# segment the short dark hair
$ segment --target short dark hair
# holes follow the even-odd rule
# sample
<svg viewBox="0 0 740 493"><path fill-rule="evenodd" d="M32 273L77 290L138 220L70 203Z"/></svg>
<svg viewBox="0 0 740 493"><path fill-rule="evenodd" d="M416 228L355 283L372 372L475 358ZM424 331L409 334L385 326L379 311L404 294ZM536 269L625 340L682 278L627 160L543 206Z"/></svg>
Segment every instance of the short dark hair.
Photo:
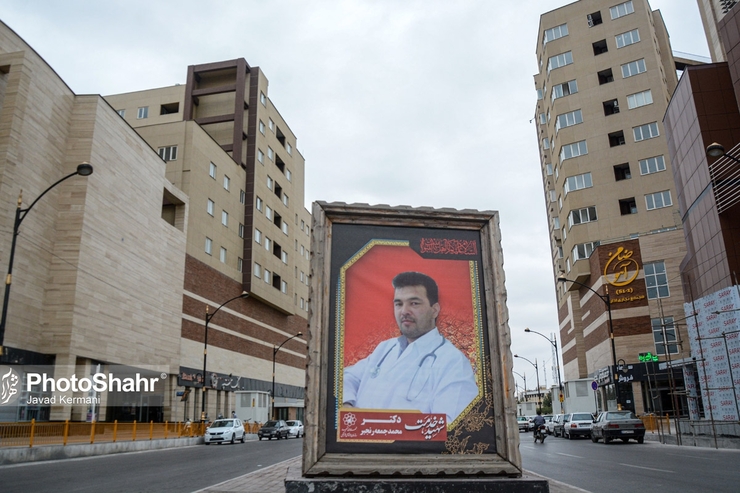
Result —
<svg viewBox="0 0 740 493"><path fill-rule="evenodd" d="M423 286L426 290L427 295L430 305L438 303L439 296L437 283L432 278L425 274L417 272L409 271L400 273L394 277L392 284L395 289L414 286Z"/></svg>

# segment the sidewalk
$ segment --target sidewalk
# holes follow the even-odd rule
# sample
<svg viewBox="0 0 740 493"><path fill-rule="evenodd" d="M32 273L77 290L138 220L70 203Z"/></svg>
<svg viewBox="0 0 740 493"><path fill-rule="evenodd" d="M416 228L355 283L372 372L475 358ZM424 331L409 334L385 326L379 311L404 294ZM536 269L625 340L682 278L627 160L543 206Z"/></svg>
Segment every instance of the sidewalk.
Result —
<svg viewBox="0 0 740 493"><path fill-rule="evenodd" d="M228 492L249 493L285 493L285 486L284 482L290 468L292 473L301 469L301 457L299 456L288 460L219 484L194 492L195 493L224 493ZM575 487L525 471L524 477L534 479L544 479L548 481L550 493L589 493L585 490Z"/></svg>

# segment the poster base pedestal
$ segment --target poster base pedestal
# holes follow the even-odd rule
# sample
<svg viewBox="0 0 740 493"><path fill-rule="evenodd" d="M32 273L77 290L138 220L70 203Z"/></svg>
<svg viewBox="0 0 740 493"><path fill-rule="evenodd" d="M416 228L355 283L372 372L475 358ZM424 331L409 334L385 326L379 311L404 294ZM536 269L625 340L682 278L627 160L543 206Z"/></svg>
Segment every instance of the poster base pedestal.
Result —
<svg viewBox="0 0 740 493"><path fill-rule="evenodd" d="M463 491L467 493L549 493L549 486L546 480L523 478L465 477L466 476L441 478L423 477L395 478L391 477L381 478L357 477L302 477L300 466L289 468L285 483L285 493L335 493L339 491L346 493L436 493Z"/></svg>

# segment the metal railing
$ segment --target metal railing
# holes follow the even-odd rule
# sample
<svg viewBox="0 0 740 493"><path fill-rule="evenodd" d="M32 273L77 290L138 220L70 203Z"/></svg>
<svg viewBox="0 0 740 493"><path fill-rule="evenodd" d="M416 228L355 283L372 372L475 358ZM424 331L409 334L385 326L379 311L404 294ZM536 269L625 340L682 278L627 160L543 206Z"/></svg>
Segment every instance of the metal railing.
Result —
<svg viewBox="0 0 740 493"><path fill-rule="evenodd" d="M639 417L643 423L645 427L646 432L649 431L652 433L659 432L659 433L667 431L667 434L671 434L671 421L669 415L667 414L663 417L653 414L647 414Z"/></svg>
<svg viewBox="0 0 740 493"><path fill-rule="evenodd" d="M10 447L48 445L88 444L128 441L181 438L203 436L205 429L205 423L175 422L156 423L152 422L73 422L68 421L60 422L38 422L31 420L30 422L0 423L0 447ZM256 433L262 425L259 423L244 423L246 433Z"/></svg>

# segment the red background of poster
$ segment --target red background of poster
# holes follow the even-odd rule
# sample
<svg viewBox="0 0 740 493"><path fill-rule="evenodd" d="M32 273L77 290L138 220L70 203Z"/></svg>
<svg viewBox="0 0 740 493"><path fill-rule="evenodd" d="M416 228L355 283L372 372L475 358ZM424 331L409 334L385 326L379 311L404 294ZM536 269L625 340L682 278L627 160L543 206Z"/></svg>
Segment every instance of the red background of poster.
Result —
<svg viewBox="0 0 740 493"><path fill-rule="evenodd" d="M469 262L464 260L446 260L424 259L409 247L378 245L373 247L346 271L345 283L344 366L349 366L370 354L380 342L400 335L394 316L392 279L400 272L415 271L429 275L437 282L439 289L439 301L441 309L437 324L441 333L470 359L474 371L478 371L477 350L475 344L474 317Z"/></svg>

